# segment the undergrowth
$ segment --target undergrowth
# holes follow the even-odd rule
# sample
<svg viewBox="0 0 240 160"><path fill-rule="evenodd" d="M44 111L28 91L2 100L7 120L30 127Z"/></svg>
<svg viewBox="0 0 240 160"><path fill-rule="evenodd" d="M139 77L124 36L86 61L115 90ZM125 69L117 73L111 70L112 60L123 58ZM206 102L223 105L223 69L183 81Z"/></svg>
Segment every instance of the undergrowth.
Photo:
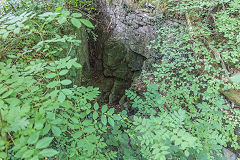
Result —
<svg viewBox="0 0 240 160"><path fill-rule="evenodd" d="M104 105L100 106L95 100L100 93L97 88L76 86L74 79L81 66L74 50L81 42L76 36L74 31L84 26L89 30L95 27L81 12L67 8L71 6L79 7L91 14L95 5L93 1L70 0L62 1L20 1L14 4L10 0L0 9L3 16L0 20L0 113L0 159L19 159L34 160L47 158L64 159L98 159L175 160L194 159L198 160L217 159L224 159L222 152L223 147L231 148L235 150L240 149L235 131L239 126L239 109L230 103L220 92L229 89L239 89L239 75L231 76L239 71L239 25L240 2L236 0L231 1L227 0L210 1L185 0L151 1L160 8L164 16L158 19L158 37L151 45L162 58L148 70L143 72L138 82L143 84L141 89L133 87L126 91L130 106L134 111L134 115L125 111L116 113L114 109Z"/></svg>

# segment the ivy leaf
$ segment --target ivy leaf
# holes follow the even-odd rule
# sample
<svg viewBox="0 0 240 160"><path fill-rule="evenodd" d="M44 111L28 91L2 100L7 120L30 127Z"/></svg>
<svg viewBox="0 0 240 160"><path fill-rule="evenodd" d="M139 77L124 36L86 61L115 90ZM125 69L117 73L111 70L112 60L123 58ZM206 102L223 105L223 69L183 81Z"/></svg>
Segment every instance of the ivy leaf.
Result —
<svg viewBox="0 0 240 160"><path fill-rule="evenodd" d="M108 108L107 105L103 105L101 111L102 109L102 113L105 113L106 112Z"/></svg>
<svg viewBox="0 0 240 160"><path fill-rule="evenodd" d="M79 29L81 27L81 23L79 19L73 18L71 18L71 23L76 27Z"/></svg>
<svg viewBox="0 0 240 160"><path fill-rule="evenodd" d="M45 157L51 157L59 153L55 150L53 149L45 149L41 151L38 153Z"/></svg>
<svg viewBox="0 0 240 160"><path fill-rule="evenodd" d="M89 28L94 28L93 24L88 20L86 19L80 19L80 20L83 24Z"/></svg>
<svg viewBox="0 0 240 160"><path fill-rule="evenodd" d="M101 117L101 121L105 126L107 123L107 119L105 115L104 115L102 116Z"/></svg>
<svg viewBox="0 0 240 160"><path fill-rule="evenodd" d="M95 111L93 114L93 118L95 121L98 117L98 113Z"/></svg>
<svg viewBox="0 0 240 160"><path fill-rule="evenodd" d="M28 140L27 143L30 144L34 144L38 141L39 137L39 132L36 132L32 134L31 135Z"/></svg>
<svg viewBox="0 0 240 160"><path fill-rule="evenodd" d="M64 79L66 80L62 80L61 83L63 85L68 85L72 83L72 81L68 79Z"/></svg>
<svg viewBox="0 0 240 160"><path fill-rule="evenodd" d="M61 91L60 94L58 96L58 101L61 102L65 101L66 97Z"/></svg>
<svg viewBox="0 0 240 160"><path fill-rule="evenodd" d="M46 137L44 138L39 141L38 142L36 145L36 149L40 149L45 148L49 146L53 139L53 137Z"/></svg>

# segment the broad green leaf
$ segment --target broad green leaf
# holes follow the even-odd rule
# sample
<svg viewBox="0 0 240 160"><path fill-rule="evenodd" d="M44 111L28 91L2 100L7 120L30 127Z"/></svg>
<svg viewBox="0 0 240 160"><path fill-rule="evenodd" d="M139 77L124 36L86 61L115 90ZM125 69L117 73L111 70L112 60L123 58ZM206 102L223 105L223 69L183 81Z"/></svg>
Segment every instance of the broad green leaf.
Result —
<svg viewBox="0 0 240 160"><path fill-rule="evenodd" d="M82 23L86 26L90 28L94 28L93 24L88 20L86 19L80 19L81 23Z"/></svg>
<svg viewBox="0 0 240 160"><path fill-rule="evenodd" d="M81 27L81 23L79 19L73 18L71 18L71 22L75 27L80 28Z"/></svg>
<svg viewBox="0 0 240 160"><path fill-rule="evenodd" d="M102 115L101 117L101 121L105 126L107 123L107 119L105 115Z"/></svg>
<svg viewBox="0 0 240 160"><path fill-rule="evenodd" d="M96 102L94 105L94 109L97 110L99 109L99 104Z"/></svg>
<svg viewBox="0 0 240 160"><path fill-rule="evenodd" d="M51 157L59 153L55 150L53 149L45 149L41 151L38 153L45 157Z"/></svg>
<svg viewBox="0 0 240 160"><path fill-rule="evenodd" d="M83 17L82 16L82 14L80 13L74 13L73 12L72 17L77 18Z"/></svg>
<svg viewBox="0 0 240 160"><path fill-rule="evenodd" d="M36 155L29 160L39 160L38 156Z"/></svg>
<svg viewBox="0 0 240 160"><path fill-rule="evenodd" d="M5 159L7 156L8 155L4 152L0 152L0 158Z"/></svg>
<svg viewBox="0 0 240 160"><path fill-rule="evenodd" d="M59 85L59 82L57 81L53 81L51 82L45 87L49 88L53 88Z"/></svg>
<svg viewBox="0 0 240 160"><path fill-rule="evenodd" d="M76 139L81 137L83 133L82 131L77 131L79 132L76 132L72 134L72 137Z"/></svg>
<svg viewBox="0 0 240 160"><path fill-rule="evenodd" d="M2 95L3 100L5 98L6 98L12 94L14 90L11 89L9 90L5 93Z"/></svg>
<svg viewBox="0 0 240 160"><path fill-rule="evenodd" d="M31 157L34 153L34 150L28 150L24 152L22 156L22 158L27 158Z"/></svg>
<svg viewBox="0 0 240 160"><path fill-rule="evenodd" d="M39 137L39 132L34 132L36 133L31 134L27 142L29 144L34 144L38 141Z"/></svg>
<svg viewBox="0 0 240 160"><path fill-rule="evenodd" d="M67 79L63 80L61 82L62 85L69 85L73 82L71 80Z"/></svg>
<svg viewBox="0 0 240 160"><path fill-rule="evenodd" d="M56 126L52 126L52 131L54 135L54 136L59 137L61 134L62 133L60 128Z"/></svg>
<svg viewBox="0 0 240 160"><path fill-rule="evenodd" d="M107 111L108 107L107 105L103 105L101 110L103 114L104 113Z"/></svg>
<svg viewBox="0 0 240 160"><path fill-rule="evenodd" d="M57 76L56 73L48 73L44 76L49 79L54 78Z"/></svg>
<svg viewBox="0 0 240 160"><path fill-rule="evenodd" d="M47 147L49 146L53 139L53 137L46 137L44 138L39 141L38 142L36 145L36 149L48 148Z"/></svg>
<svg viewBox="0 0 240 160"><path fill-rule="evenodd" d="M186 149L184 153L187 158L189 155L190 155L188 151Z"/></svg>
<svg viewBox="0 0 240 160"><path fill-rule="evenodd" d="M115 114L111 117L115 120L121 120L122 118L120 115L116 114Z"/></svg>
<svg viewBox="0 0 240 160"><path fill-rule="evenodd" d="M0 29L0 34L3 34L7 32L7 30L5 29Z"/></svg>
<svg viewBox="0 0 240 160"><path fill-rule="evenodd" d="M4 39L6 39L8 36L10 32L5 32L2 37Z"/></svg>
<svg viewBox="0 0 240 160"><path fill-rule="evenodd" d="M93 112L93 118L95 121L98 117L98 114L95 110L95 112Z"/></svg>
<svg viewBox="0 0 240 160"><path fill-rule="evenodd" d="M66 97L61 91L58 96L58 101L60 102L64 102L66 98Z"/></svg>
<svg viewBox="0 0 240 160"><path fill-rule="evenodd" d="M114 121L110 116L108 119L108 123L112 126L114 127L115 122Z"/></svg>
<svg viewBox="0 0 240 160"><path fill-rule="evenodd" d="M234 83L240 83L240 73L236 74L231 77L230 76L230 80Z"/></svg>
<svg viewBox="0 0 240 160"><path fill-rule="evenodd" d="M62 24L66 22L67 20L65 16L61 16L57 19L60 25L61 24Z"/></svg>
<svg viewBox="0 0 240 160"><path fill-rule="evenodd" d="M72 93L73 92L69 89L62 89L61 91L66 95L71 95Z"/></svg>
<svg viewBox="0 0 240 160"><path fill-rule="evenodd" d="M60 76L66 75L67 74L69 70L61 70L59 73Z"/></svg>
<svg viewBox="0 0 240 160"><path fill-rule="evenodd" d="M110 108L108 112L108 115L112 115L114 112L114 108Z"/></svg>
<svg viewBox="0 0 240 160"><path fill-rule="evenodd" d="M21 30L21 28L17 27L19 28L14 29L13 33L14 31L14 34L19 34Z"/></svg>
<svg viewBox="0 0 240 160"><path fill-rule="evenodd" d="M58 11L62 10L63 7L60 7L56 8L56 11Z"/></svg>

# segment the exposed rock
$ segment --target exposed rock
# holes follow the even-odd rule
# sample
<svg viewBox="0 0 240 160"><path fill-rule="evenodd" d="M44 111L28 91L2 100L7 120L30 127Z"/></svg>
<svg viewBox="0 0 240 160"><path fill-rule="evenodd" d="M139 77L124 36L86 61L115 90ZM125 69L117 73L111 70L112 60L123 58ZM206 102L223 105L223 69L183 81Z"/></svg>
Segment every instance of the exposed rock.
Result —
<svg viewBox="0 0 240 160"><path fill-rule="evenodd" d="M119 102L119 100L124 93L125 92L125 88L126 90L129 86L126 85L126 81L124 81L116 80L114 83L111 93L109 97L109 103L117 103L118 100Z"/></svg>
<svg viewBox="0 0 240 160"><path fill-rule="evenodd" d="M79 29L75 29L76 34L77 36L77 40L79 40L82 42L79 45L74 48L76 53L76 56L78 61L82 66L82 68L78 70L76 79L77 79L76 83L77 85L81 85L87 81L88 81L89 77L90 69L89 55L88 46L88 36L84 26L83 26Z"/></svg>
<svg viewBox="0 0 240 160"><path fill-rule="evenodd" d="M237 156L232 152L229 150L225 148L223 148L222 151L224 157L228 160L237 160Z"/></svg>
<svg viewBox="0 0 240 160"><path fill-rule="evenodd" d="M109 102L113 103L120 100L125 91L131 84L133 75L139 75L139 73L146 65L142 64L150 62L156 57L161 57L155 55L159 53L153 49L149 49L150 41L156 39L155 15L148 9L144 10L140 8L137 8L135 3L131 0L100 0L101 7L103 16L99 18L105 21L106 25L102 28L103 32L103 36L107 35L109 36L101 41L105 41L103 48L103 58L102 60L104 65L103 73L104 71L104 76L114 78L114 83L113 87L109 96Z"/></svg>
<svg viewBox="0 0 240 160"><path fill-rule="evenodd" d="M237 105L240 105L240 91L238 90L232 89L228 89L230 90L224 90L226 91L220 90L222 94L224 94L228 100L229 100L233 103Z"/></svg>

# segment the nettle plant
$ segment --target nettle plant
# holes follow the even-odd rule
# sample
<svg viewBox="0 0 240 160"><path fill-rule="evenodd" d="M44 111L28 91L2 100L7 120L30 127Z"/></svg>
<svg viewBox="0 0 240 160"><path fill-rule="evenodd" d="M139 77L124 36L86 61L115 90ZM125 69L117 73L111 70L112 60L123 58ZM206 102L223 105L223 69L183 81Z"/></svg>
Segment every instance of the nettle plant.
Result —
<svg viewBox="0 0 240 160"><path fill-rule="evenodd" d="M75 86L71 87L72 81L66 78L66 76L72 67L80 67L76 60L69 57L57 61L48 63L43 61L39 61L31 62L31 65L24 70L14 65L9 61L6 63L0 62L0 73L0 129L1 133L0 140L0 158L9 159L30 159L32 160L56 156L62 159L113 159L117 156L117 152L112 148L118 145L118 134L121 133L120 128L122 125L122 118L119 114L115 114L113 108L109 109L107 105L100 107L97 103L92 101L100 94L97 88L89 87L79 87ZM115 133L110 135L111 131Z"/></svg>
<svg viewBox="0 0 240 160"><path fill-rule="evenodd" d="M217 159L221 154L222 147L231 147L239 150L238 137L234 132L235 128L239 126L239 112L237 108L232 109L224 97L218 92L222 88L240 87L237 85L233 85L226 83L229 76L239 69L239 55L238 30L235 25L239 20L239 10L235 7L240 5L238 1L181 1L171 0L168 4L168 20L172 17L178 17L180 21L165 22L160 25L158 38L154 43L152 47L158 50L163 56L160 62L154 65L152 71L143 73L143 81L146 86L141 95L136 87L126 92L127 96L133 101L132 106L136 111L133 122L133 132L131 137L135 145L139 147L142 155L147 159L200 159L204 160L209 159ZM228 27L227 27L223 21L228 21Z"/></svg>

